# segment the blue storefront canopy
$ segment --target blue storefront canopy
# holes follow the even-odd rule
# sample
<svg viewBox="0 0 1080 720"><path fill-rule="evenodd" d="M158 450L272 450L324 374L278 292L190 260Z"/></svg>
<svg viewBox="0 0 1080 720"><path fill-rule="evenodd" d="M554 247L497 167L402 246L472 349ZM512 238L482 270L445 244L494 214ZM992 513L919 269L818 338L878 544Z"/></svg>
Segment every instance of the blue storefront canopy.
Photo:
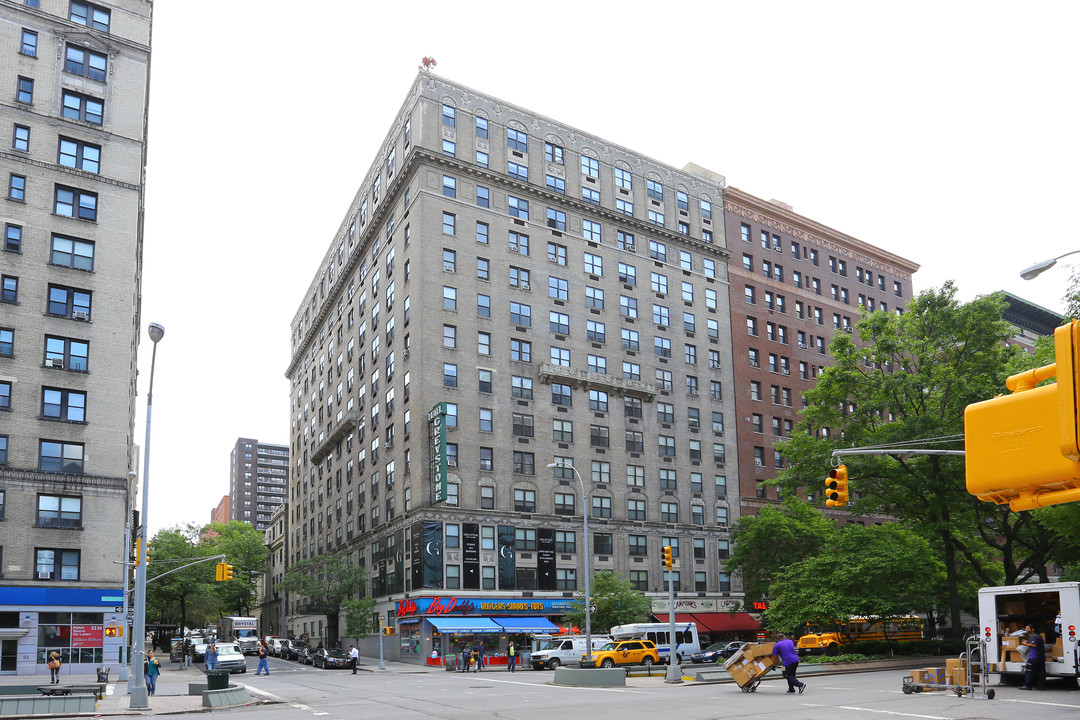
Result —
<svg viewBox="0 0 1080 720"><path fill-rule="evenodd" d="M559 627L542 617L499 617L494 619L506 632L532 633L555 633L559 632Z"/></svg>
<svg viewBox="0 0 1080 720"><path fill-rule="evenodd" d="M427 620L441 633L447 632L454 633L499 633L503 631L501 627L488 618L484 617L428 617Z"/></svg>

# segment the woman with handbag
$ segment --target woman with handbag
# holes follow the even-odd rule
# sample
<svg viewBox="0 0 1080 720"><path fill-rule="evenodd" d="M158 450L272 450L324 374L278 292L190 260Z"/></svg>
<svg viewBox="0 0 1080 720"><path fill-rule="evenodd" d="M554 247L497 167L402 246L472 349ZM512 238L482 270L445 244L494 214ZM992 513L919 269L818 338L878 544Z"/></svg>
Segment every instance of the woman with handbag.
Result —
<svg viewBox="0 0 1080 720"><path fill-rule="evenodd" d="M154 696L156 690L156 682L161 670L160 662L155 656L154 652L150 651L144 664L144 675L149 696Z"/></svg>
<svg viewBox="0 0 1080 720"><path fill-rule="evenodd" d="M58 684L61 665L62 665L59 653L54 650L49 656L48 665L51 677L50 684Z"/></svg>

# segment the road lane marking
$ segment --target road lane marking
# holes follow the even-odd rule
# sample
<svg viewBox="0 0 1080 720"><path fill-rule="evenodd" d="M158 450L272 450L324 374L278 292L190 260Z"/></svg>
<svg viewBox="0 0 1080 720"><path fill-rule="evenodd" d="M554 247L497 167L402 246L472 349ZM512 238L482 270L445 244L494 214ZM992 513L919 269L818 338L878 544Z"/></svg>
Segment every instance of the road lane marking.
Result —
<svg viewBox="0 0 1080 720"><path fill-rule="evenodd" d="M1004 702L1011 702L1029 704L1074 708L1080 708L1080 705L1039 701L1026 700L1020 699L1010 699L1000 698Z"/></svg>
<svg viewBox="0 0 1080 720"><path fill-rule="evenodd" d="M925 720L950 720L949 718L941 716L937 716L890 711L877 709L865 708L853 706L840 706L839 709L843 709L868 712L882 714L905 717L921 718Z"/></svg>

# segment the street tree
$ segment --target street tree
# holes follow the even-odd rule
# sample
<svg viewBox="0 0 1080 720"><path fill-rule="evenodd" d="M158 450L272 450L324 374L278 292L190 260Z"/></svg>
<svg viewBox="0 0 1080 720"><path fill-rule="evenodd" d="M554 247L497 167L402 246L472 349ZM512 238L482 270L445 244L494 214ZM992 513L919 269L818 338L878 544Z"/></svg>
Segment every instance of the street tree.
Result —
<svg viewBox="0 0 1080 720"><path fill-rule="evenodd" d="M214 589L219 605L220 615L236 614L241 615L251 615L251 609L257 602L258 578L268 570L268 552L264 540L264 534L248 523L234 520L227 523L213 523L205 527L202 534L206 538L205 545L211 550L210 554L226 555L226 562L234 567L234 578L229 581L215 583Z"/></svg>
<svg viewBox="0 0 1080 720"><path fill-rule="evenodd" d="M359 640L374 632L379 630L377 623L373 619L375 608L375 599L368 594L358 600L354 599L344 601L341 606L344 612L345 630L346 636Z"/></svg>
<svg viewBox="0 0 1080 720"><path fill-rule="evenodd" d="M327 616L327 644L332 647L338 643L339 618L347 600L355 600L364 589L366 574L363 568L353 564L349 555L339 552L319 555L293 563L280 584L280 589L308 599L307 606L301 608L301 613Z"/></svg>
<svg viewBox="0 0 1080 720"><path fill-rule="evenodd" d="M951 282L915 296L902 315L880 312L865 314L855 328L859 343L849 333L837 333L829 347L835 364L821 372L816 386L805 394L807 407L793 437L777 444L790 464L775 481L787 492L821 487L833 450L856 446L885 446L906 443L928 448L943 438L961 439L966 406L1002 393L1011 359L1018 350L1006 344L1013 330L1002 318L1003 304L1000 294L961 303ZM960 565L966 561L979 578L994 577L984 566L989 546L1003 554L1006 579L1017 572L1016 558L1008 553L1020 543L1027 554L1021 562L1045 565L1045 549L1025 544L1028 519L979 501L967 492L962 457L905 454L900 446L886 455L845 458L857 512L885 513L934 541L945 564L950 625L954 634L961 632Z"/></svg>
<svg viewBox="0 0 1080 720"><path fill-rule="evenodd" d="M790 497L777 507L765 506L755 515L744 515L735 522L731 534L731 552L727 567L742 576L746 599L752 600L767 598L769 587L779 572L789 565L807 557L817 554L836 530L835 524L809 503Z"/></svg>
<svg viewBox="0 0 1080 720"><path fill-rule="evenodd" d="M804 558L780 571L770 588L770 606L767 612L768 625L775 629L795 630L807 624L847 621L851 617L878 617L884 622L908 616L921 607L936 585L945 575L943 563L935 558L927 541L914 532L894 523L875 526L846 525L830 536L821 552Z"/></svg>
<svg viewBox="0 0 1080 720"><path fill-rule="evenodd" d="M188 626L190 618L201 624L216 611L217 602L213 594L213 562L207 562L176 570L182 566L213 555L208 547L199 543L199 526L190 524L158 531L150 541L150 562L147 567L147 597L148 615L162 622L179 624L181 629Z"/></svg>
<svg viewBox="0 0 1080 720"><path fill-rule="evenodd" d="M651 611L651 601L631 585L629 580L614 572L605 570L597 572L592 577L590 590L592 603L596 609L591 615L591 623L592 631L597 634L606 634L613 626L646 621ZM562 616L565 623L578 626L582 631L585 627L585 596L582 589L573 603L573 608Z"/></svg>

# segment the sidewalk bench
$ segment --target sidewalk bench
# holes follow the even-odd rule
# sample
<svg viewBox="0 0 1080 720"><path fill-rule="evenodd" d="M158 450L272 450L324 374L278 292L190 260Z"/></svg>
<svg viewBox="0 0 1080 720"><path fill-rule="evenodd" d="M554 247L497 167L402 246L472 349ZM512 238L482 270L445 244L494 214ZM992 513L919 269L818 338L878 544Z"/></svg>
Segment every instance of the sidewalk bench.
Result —
<svg viewBox="0 0 1080 720"><path fill-rule="evenodd" d="M106 684L90 683L88 684L54 685L40 686L36 689L44 696L52 696L78 694L92 694L99 700L104 698L106 690Z"/></svg>

